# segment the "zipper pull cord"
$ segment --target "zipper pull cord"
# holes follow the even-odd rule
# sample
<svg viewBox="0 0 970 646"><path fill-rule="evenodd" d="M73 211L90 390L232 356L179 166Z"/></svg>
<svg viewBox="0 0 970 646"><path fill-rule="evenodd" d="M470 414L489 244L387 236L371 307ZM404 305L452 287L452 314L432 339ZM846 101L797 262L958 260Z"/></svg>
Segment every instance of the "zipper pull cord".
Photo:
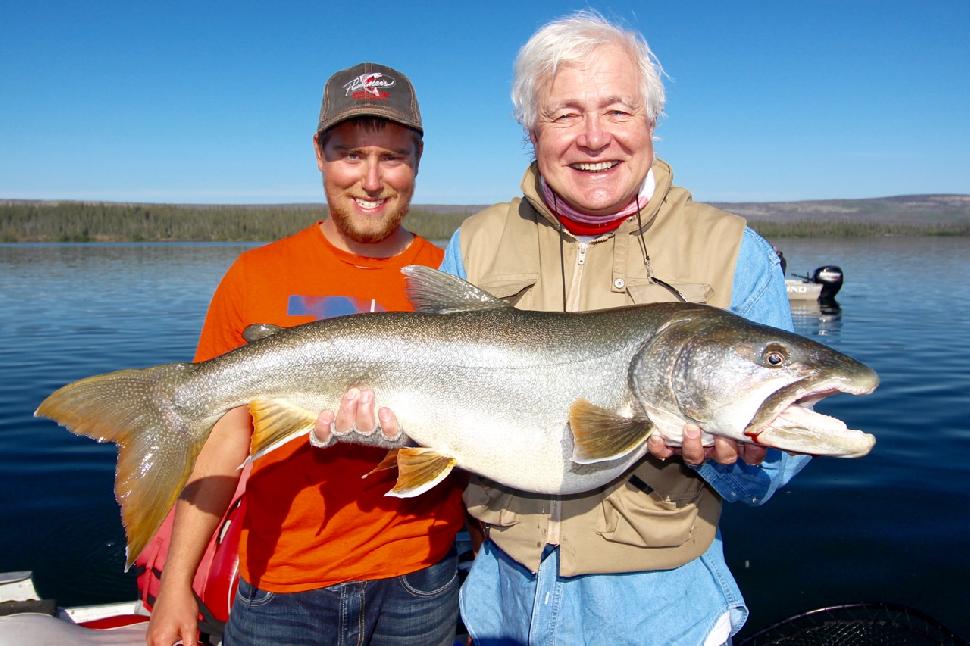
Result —
<svg viewBox="0 0 970 646"><path fill-rule="evenodd" d="M562 310L565 314L567 310L566 282L565 277L564 248L564 234L563 225L558 214L558 199L556 193L553 191L553 197L555 213L559 231L559 242L562 289Z"/></svg>
<svg viewBox="0 0 970 646"><path fill-rule="evenodd" d="M636 199L637 207L638 239L647 275L650 281L663 287L673 294L680 301L685 303L688 302L681 292L665 281L654 276L652 270L650 259L647 250L645 242L638 195Z"/></svg>

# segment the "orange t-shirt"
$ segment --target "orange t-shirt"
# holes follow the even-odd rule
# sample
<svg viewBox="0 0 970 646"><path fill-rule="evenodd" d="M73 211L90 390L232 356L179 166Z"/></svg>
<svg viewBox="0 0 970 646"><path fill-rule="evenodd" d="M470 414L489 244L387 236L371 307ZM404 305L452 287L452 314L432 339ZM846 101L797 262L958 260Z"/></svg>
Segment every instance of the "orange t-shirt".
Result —
<svg viewBox="0 0 970 646"><path fill-rule="evenodd" d="M393 469L362 479L386 455L383 449L342 444L325 449L313 448L305 438L291 442L256 461L247 486L247 510L240 541L240 572L255 587L276 592L297 592L354 580L387 578L412 572L444 558L463 522L460 484L454 476L417 498L400 499L383 495L393 486L396 473ZM418 236L403 253L388 259L364 258L338 249L328 242L317 223L290 237L243 253L230 267L212 298L196 354L196 361L209 359L243 344L242 332L246 326L257 322L288 326L360 311L412 311L400 269L410 263L438 267L444 252Z"/></svg>

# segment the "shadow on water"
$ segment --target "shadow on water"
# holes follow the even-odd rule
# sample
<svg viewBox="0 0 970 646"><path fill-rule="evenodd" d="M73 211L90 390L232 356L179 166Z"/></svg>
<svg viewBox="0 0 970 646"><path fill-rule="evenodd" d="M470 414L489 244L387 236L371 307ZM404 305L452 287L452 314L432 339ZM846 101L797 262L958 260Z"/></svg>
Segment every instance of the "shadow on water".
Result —
<svg viewBox="0 0 970 646"><path fill-rule="evenodd" d="M56 518L47 519L44 529L31 537L32 549L45 556L32 565L35 585L42 598L53 598L63 605L106 603L136 598L135 572L125 572L125 540L117 508L95 505L58 513Z"/></svg>

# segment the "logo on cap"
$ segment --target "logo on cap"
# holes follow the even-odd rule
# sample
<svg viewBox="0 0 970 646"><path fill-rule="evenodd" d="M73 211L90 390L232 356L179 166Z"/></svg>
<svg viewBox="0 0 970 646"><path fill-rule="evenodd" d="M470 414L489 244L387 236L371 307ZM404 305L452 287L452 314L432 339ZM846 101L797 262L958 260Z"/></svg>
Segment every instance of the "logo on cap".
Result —
<svg viewBox="0 0 970 646"><path fill-rule="evenodd" d="M360 75L343 85L347 95L357 100L365 100L386 99L390 94L383 88L389 88L395 85L395 79L389 76L379 72L375 72Z"/></svg>

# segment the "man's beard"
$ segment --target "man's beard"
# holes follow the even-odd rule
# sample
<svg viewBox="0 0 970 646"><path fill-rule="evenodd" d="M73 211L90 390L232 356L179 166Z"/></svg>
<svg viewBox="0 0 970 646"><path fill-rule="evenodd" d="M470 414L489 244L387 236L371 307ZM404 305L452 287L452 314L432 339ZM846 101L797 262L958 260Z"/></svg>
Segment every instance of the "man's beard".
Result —
<svg viewBox="0 0 970 646"><path fill-rule="evenodd" d="M399 228L404 217L407 213L407 206L399 206L384 214L380 220L366 220L344 210L339 206L330 206L330 216L338 230L343 236L357 243L370 244L381 242L390 236Z"/></svg>

